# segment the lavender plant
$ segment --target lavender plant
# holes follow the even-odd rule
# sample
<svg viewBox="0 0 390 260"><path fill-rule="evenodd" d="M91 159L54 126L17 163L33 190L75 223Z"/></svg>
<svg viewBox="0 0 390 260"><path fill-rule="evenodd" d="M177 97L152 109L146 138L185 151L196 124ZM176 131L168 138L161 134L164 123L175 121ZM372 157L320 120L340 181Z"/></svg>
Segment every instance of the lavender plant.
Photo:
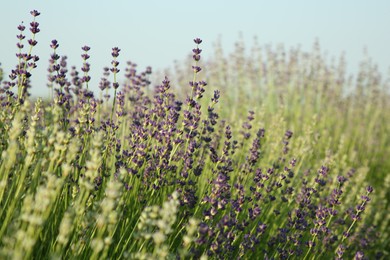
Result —
<svg viewBox="0 0 390 260"><path fill-rule="evenodd" d="M126 69L120 69L118 47L113 47L111 67L104 68L98 95L91 90L88 58L90 47L82 46L81 72L75 66L68 72L66 56L60 56L59 43L54 39L48 45L54 50L49 59L48 76L49 99L32 100L29 77L39 58L31 53L37 41L39 11L32 11L30 49L23 53L24 25L19 25L17 66L3 83L0 93L2 109L0 115L0 257L5 258L53 258L208 259L289 259L367 258L386 259L389 255L389 166L384 157L389 151L388 125L380 124L390 117L385 111L389 103L388 84L381 85L377 71L368 63L364 64L356 82L356 89L348 95L342 89L349 86L344 78L344 62L340 61L339 68L327 64L320 56L317 44L311 55L292 49L288 60L282 49L275 51L267 47L265 61L259 49L254 49L251 57L244 56L244 47L240 42L231 57L226 58L220 49L216 50L217 57L206 62L202 60L201 39L195 37L191 58L189 81L180 72L165 78L156 86L152 86L151 67L140 72L134 62L128 62ZM126 81L120 83L116 77L123 70ZM174 84L186 86L185 91L175 88Z"/></svg>

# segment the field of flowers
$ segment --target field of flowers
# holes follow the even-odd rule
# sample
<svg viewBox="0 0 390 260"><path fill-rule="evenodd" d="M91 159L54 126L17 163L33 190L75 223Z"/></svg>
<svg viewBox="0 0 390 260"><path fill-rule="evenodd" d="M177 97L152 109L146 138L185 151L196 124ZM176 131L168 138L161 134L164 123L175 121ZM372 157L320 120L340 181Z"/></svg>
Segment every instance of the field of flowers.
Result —
<svg viewBox="0 0 390 260"><path fill-rule="evenodd" d="M390 133L390 85L369 58L363 62L356 78L348 78L343 57L329 62L316 42L311 52L255 44L249 52L239 40L233 53L227 55L217 43L213 58L202 60L201 39L195 37L191 57L162 76L153 75L150 67L140 71L135 63L119 64L120 48L112 47L112 63L103 70L98 93L91 92L90 79L101 75L89 75L89 46L80 48L82 68L68 67L58 42L54 40L49 44L52 49L48 71L49 99L31 98L34 88L29 81L40 59L34 52L39 26L39 12L34 10L29 28L18 25L16 65L8 77L1 73L0 150L0 259L318 259L388 259L390 255ZM126 76L125 82L117 82L118 72Z"/></svg>

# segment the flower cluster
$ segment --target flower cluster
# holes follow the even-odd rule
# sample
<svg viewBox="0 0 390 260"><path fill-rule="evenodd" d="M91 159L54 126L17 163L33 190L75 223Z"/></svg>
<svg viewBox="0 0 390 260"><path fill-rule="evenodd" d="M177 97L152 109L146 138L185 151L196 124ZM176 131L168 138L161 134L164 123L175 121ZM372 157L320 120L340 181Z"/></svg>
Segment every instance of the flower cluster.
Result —
<svg viewBox="0 0 390 260"><path fill-rule="evenodd" d="M329 111L321 104L333 101L325 91L306 96L318 84L318 70L305 75L307 64L293 60L285 64L268 49L268 62L254 67L254 60L243 63L240 45L229 61L219 65L202 59L201 39L195 37L191 60L192 75L183 96L176 87L175 75L164 78L154 86L151 67L140 70L136 63L128 61L124 70L118 60L121 49L115 47L111 49L112 62L103 71L98 93L92 92L89 58L90 46L82 46L82 67L67 69L67 56L59 56L60 44L54 39L49 44L52 52L49 58L48 74L49 98L32 103L27 91L30 77L38 57L31 55L31 50L37 43L35 36L39 31L39 24L34 20L40 13L32 10L30 52L24 53L24 24L18 27L18 65L0 91L2 109L0 118L0 258L72 258L207 259L288 259L329 258L343 259L388 258L388 228L390 221L386 209L390 177L379 183L376 175L368 174L371 166L379 172L390 167L381 156L387 152L384 144L389 142L386 126L381 125L381 143L367 135L368 142L358 139L361 124L369 134L377 133L377 118L386 119L379 111L389 108L383 96L336 97L338 104L349 103L353 108L332 106ZM361 115L374 113L366 125L351 119L371 97L376 99ZM253 81L260 84L249 91L241 85ZM336 77L333 73L324 86L332 88ZM324 74L333 69L317 64ZM122 69L125 80L121 82L116 78ZM376 156L368 155L361 147L374 151ZM335 116L346 116L350 126ZM368 143L377 144L377 150L367 147ZM247 67L251 77L244 77ZM222 66L235 66L224 70ZM352 140L343 133L351 134Z"/></svg>

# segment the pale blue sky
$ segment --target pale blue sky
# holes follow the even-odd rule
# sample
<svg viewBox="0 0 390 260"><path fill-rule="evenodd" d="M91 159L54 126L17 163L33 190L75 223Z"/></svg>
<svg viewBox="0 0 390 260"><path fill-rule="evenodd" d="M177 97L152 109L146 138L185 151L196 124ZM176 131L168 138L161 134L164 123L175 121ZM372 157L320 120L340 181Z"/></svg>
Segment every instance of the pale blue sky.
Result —
<svg viewBox="0 0 390 260"><path fill-rule="evenodd" d="M117 46L122 49L119 59L123 73L125 61L132 60L142 68L150 64L154 68L163 68L172 65L174 60L181 60L194 48L192 40L196 36L203 39L202 49L205 56L210 55L213 51L212 45L221 35L223 44L227 51L232 49L241 31L250 47L254 35L258 37L260 44L275 44L282 43L287 47L301 45L304 50L310 50L314 40L318 38L323 49L331 56L337 56L345 50L349 69L355 69L363 56L363 48L367 47L369 55L378 63L382 71L387 72L390 65L390 0L329 0L325 1L281 0L270 1L256 0L248 1L210 0L186 1L182 0L162 1L126 1L122 0L110 1L87 0L77 1L3 1L0 5L1 9L0 22L2 29L0 61L7 74L15 64L17 25L23 20L27 26L31 19L29 11L35 9L42 13L38 18L41 30L37 36L38 44L34 51L41 59L33 75L33 94L38 95L46 95L46 71L51 50L49 44L52 39L57 39L60 45L57 54L69 56L69 65L75 65L79 68L82 63L80 56L82 45L91 46L90 56L92 83L97 86L103 67L108 66L111 60L111 48Z"/></svg>

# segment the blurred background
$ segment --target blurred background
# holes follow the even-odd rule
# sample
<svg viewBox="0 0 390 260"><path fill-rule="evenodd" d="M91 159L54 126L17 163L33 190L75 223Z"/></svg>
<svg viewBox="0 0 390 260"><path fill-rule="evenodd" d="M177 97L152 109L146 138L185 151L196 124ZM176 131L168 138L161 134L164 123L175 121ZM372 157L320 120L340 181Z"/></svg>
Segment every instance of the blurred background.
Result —
<svg viewBox="0 0 390 260"><path fill-rule="evenodd" d="M41 31L37 36L38 43L33 52L41 58L32 76L32 95L44 96L49 93L46 87L46 72L51 51L49 44L52 39L57 39L60 45L58 55L68 55L68 64L81 67L81 47L87 45L91 47L90 55L92 86L96 89L102 73L102 68L111 64L111 48L117 46L122 49L119 58L123 70L126 61L130 60L143 68L149 65L156 71L172 66L175 60L183 60L194 46L193 37L202 37L203 58L207 58L214 50L213 44L219 39L224 50L228 53L234 49L234 44L240 37L249 48L253 42L253 38L257 37L260 44L276 44L283 43L286 48L300 46L304 50L310 50L317 38L321 46L321 51L327 52L330 57L337 57L344 52L347 64L347 72L356 73L359 63L364 57L365 49L374 62L378 64L380 71L387 74L390 63L390 35L389 31L390 17L390 2L385 0L367 1L359 0L297 1L224 1L220 0L208 1L201 0L197 1L123 1L26 1L2 1L0 21L2 25L2 36L0 52L0 62L6 76L16 63L16 28L23 20L27 28L32 18L29 13L34 8L42 13L37 20L40 24Z"/></svg>

